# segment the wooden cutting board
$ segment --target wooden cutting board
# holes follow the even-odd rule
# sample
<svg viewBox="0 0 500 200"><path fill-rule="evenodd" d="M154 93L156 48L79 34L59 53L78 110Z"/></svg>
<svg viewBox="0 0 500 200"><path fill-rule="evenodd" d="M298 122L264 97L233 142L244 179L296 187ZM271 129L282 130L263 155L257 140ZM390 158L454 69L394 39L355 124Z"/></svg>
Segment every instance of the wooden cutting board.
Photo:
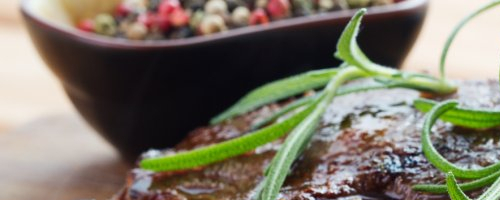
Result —
<svg viewBox="0 0 500 200"><path fill-rule="evenodd" d="M117 192L124 183L124 179L128 166L122 162L113 148L109 145L92 130L78 117L74 115L67 114L42 118L17 129L12 132L0 135L0 200L31 200L35 199L52 200L95 199L107 199Z"/></svg>

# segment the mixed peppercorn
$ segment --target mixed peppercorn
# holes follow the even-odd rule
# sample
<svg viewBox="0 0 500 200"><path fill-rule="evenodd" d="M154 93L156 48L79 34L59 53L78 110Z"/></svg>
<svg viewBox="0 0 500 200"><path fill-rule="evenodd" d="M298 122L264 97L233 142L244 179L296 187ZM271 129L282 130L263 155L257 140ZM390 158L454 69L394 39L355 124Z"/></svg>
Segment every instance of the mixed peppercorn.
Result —
<svg viewBox="0 0 500 200"><path fill-rule="evenodd" d="M76 26L81 30L107 36L125 38L133 40L149 40L185 38L198 35L206 35L231 29L246 26L262 24L266 24L272 21L288 18L347 9L391 4L403 0L123 0L116 8L113 14L104 13L98 15L94 18L81 20Z"/></svg>

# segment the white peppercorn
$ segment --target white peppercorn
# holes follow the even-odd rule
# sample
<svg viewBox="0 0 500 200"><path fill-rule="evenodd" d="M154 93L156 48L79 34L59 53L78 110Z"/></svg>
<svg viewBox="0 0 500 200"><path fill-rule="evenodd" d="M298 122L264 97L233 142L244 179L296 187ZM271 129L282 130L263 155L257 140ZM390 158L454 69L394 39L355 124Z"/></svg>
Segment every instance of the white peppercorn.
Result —
<svg viewBox="0 0 500 200"><path fill-rule="evenodd" d="M318 5L319 3L318 7L319 5L319 10L322 12L329 11L333 9L335 5L335 2L332 0L319 0Z"/></svg>
<svg viewBox="0 0 500 200"><path fill-rule="evenodd" d="M256 0L255 3L255 7L258 8L265 8L267 6L268 2L268 0Z"/></svg>
<svg viewBox="0 0 500 200"><path fill-rule="evenodd" d="M205 16L201 22L199 28L199 32L200 30L201 34L206 35L227 30L224 20L221 16L217 15L209 14L207 15L205 15Z"/></svg>
<svg viewBox="0 0 500 200"><path fill-rule="evenodd" d="M125 5L130 8L133 8L133 12L138 13L143 13L147 11L148 9L148 1L142 0L124 0L123 3Z"/></svg>
<svg viewBox="0 0 500 200"><path fill-rule="evenodd" d="M210 0L205 4L204 11L208 14L212 14L224 16L227 14L228 10L227 3L223 0Z"/></svg>
<svg viewBox="0 0 500 200"><path fill-rule="evenodd" d="M234 24L238 26L243 26L248 24L250 13L249 9L243 6L239 6L234 10L232 14L231 19Z"/></svg>
<svg viewBox="0 0 500 200"><path fill-rule="evenodd" d="M128 27L125 33L127 38L129 39L136 40L140 40L145 38L148 32L148 31L147 27L143 24L138 22L135 22L128 26Z"/></svg>

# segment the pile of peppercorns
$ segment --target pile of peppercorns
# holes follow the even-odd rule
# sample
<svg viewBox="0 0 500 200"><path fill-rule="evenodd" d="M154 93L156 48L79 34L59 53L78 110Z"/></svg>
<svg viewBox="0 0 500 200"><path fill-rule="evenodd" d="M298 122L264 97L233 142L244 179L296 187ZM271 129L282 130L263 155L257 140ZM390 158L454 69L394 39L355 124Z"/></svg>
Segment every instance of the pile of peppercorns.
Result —
<svg viewBox="0 0 500 200"><path fill-rule="evenodd" d="M116 8L113 14L102 13L91 19L84 19L76 25L81 30L107 36L125 38L135 40L149 40L185 38L198 35L205 35L245 26L263 24L282 19L340 10L363 7L376 6L395 3L402 0L123 0Z"/></svg>

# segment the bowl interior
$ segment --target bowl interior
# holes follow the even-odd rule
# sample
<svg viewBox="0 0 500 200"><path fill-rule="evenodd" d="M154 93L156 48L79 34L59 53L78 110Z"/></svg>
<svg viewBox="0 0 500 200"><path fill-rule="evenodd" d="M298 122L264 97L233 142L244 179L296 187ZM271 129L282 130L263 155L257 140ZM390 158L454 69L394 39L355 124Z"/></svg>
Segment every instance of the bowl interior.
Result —
<svg viewBox="0 0 500 200"><path fill-rule="evenodd" d="M250 26L236 29L226 32L218 34L214 34L209 37L194 37L182 39L153 41L133 41L104 37L93 34L86 34L77 30L74 26L75 23L86 18L91 18L100 13L107 12L112 12L116 6L121 0L23 0L22 7L23 12L31 17L36 21L40 21L45 24L78 38L99 45L107 46L132 48L141 47L153 48L176 47L226 39L235 36L247 35L252 33L269 31L275 29L284 29L292 27L299 27L311 23L321 23L321 21L339 20L342 21L347 20L353 15L356 10L335 11L333 12L302 17L298 17L285 20L280 20L265 26ZM396 13L396 15L428 4L428 0L405 0L398 3L382 6L369 7L369 15L383 15Z"/></svg>

